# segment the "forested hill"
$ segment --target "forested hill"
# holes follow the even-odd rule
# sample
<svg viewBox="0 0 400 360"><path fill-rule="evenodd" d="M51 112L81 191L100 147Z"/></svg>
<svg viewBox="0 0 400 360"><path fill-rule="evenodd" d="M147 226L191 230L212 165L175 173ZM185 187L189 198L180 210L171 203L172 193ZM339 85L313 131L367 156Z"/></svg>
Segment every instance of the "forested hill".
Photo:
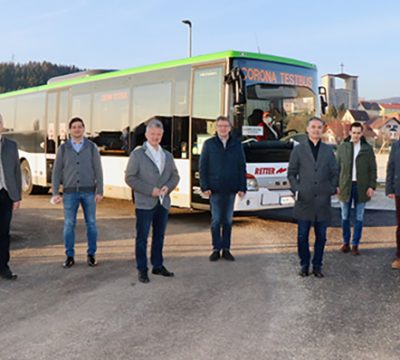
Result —
<svg viewBox="0 0 400 360"><path fill-rule="evenodd" d="M29 62L25 64L17 64L10 62L4 63L0 63L0 93L46 84L49 79L53 77L81 71L82 70L74 66L59 65L44 61L45 62Z"/></svg>

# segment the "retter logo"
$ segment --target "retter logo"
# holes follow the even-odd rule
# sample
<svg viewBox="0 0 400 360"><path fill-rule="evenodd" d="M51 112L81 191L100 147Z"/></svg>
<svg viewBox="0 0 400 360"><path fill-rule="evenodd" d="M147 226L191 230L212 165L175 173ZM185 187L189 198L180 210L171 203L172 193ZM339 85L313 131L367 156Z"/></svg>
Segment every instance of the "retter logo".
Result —
<svg viewBox="0 0 400 360"><path fill-rule="evenodd" d="M272 167L267 167L265 168L256 168L255 171L255 175L277 175L285 173L287 170L286 168L282 168L276 169Z"/></svg>

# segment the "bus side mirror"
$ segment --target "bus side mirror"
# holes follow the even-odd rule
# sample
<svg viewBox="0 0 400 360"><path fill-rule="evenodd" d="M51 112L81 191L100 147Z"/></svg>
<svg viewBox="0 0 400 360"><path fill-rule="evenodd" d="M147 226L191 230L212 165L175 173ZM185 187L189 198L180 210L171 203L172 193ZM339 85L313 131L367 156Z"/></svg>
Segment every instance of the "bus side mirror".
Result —
<svg viewBox="0 0 400 360"><path fill-rule="evenodd" d="M233 99L234 105L242 105L246 104L246 89L244 77L244 73L242 71L239 67L234 67L229 73L225 75L224 79L225 83L226 83L232 87Z"/></svg>
<svg viewBox="0 0 400 360"><path fill-rule="evenodd" d="M328 103L326 99L326 89L324 86L320 86L318 89L319 91L320 103L321 109L321 113L325 115L326 114L326 110L328 106Z"/></svg>
<svg viewBox="0 0 400 360"><path fill-rule="evenodd" d="M234 128L233 132L240 140L242 137L242 127L244 122L245 114L246 94L246 90L245 77L243 71L238 67L234 67L229 73L224 76L224 82L229 85L232 89L233 101L234 108L233 115L233 122Z"/></svg>

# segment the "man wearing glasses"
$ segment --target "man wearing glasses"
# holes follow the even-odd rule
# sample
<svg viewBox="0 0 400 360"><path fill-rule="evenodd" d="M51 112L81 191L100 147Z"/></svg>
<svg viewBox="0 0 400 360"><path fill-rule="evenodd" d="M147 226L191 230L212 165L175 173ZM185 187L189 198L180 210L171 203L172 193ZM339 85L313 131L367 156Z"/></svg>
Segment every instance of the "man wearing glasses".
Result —
<svg viewBox="0 0 400 360"><path fill-rule="evenodd" d="M213 251L209 258L212 261L217 261L221 256L221 250L223 259L230 261L235 261L234 257L230 252L234 202L236 194L243 198L246 191L246 168L244 151L240 142L236 138L231 135L231 124L227 117L223 116L219 116L216 121L216 135L205 142L202 151L200 159L200 184L202 192L210 198L211 214L211 228Z"/></svg>

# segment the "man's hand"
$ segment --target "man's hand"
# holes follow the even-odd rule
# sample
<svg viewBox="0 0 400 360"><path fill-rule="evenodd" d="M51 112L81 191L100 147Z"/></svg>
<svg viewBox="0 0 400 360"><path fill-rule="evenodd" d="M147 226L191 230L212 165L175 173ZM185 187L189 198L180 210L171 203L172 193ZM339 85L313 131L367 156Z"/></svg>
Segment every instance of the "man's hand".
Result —
<svg viewBox="0 0 400 360"><path fill-rule="evenodd" d="M164 196L168 193L169 189L167 186L163 186L160 190L160 195Z"/></svg>
<svg viewBox="0 0 400 360"><path fill-rule="evenodd" d="M369 198L372 198L374 195L374 191L375 193L374 189L370 188L368 188L367 191L367 193L366 193Z"/></svg>
<svg viewBox="0 0 400 360"><path fill-rule="evenodd" d="M96 193L95 200L96 204L100 203L103 198L103 195L97 194Z"/></svg>
<svg viewBox="0 0 400 360"><path fill-rule="evenodd" d="M152 196L155 197L159 197L161 194L161 190L158 188L154 188L152 192Z"/></svg>
<svg viewBox="0 0 400 360"><path fill-rule="evenodd" d="M388 198L393 199L395 199L395 194L388 194Z"/></svg>
<svg viewBox="0 0 400 360"><path fill-rule="evenodd" d="M52 197L50 201L53 204L60 204L62 200L62 197L60 195L56 195Z"/></svg>
<svg viewBox="0 0 400 360"><path fill-rule="evenodd" d="M21 201L15 201L17 202L13 202L13 211L14 211L20 208Z"/></svg>
<svg viewBox="0 0 400 360"><path fill-rule="evenodd" d="M203 194L209 197L210 197L212 193L211 190L206 190L202 192L204 193Z"/></svg>
<svg viewBox="0 0 400 360"><path fill-rule="evenodd" d="M237 193L240 198L244 197L245 193L244 191L240 191Z"/></svg>

